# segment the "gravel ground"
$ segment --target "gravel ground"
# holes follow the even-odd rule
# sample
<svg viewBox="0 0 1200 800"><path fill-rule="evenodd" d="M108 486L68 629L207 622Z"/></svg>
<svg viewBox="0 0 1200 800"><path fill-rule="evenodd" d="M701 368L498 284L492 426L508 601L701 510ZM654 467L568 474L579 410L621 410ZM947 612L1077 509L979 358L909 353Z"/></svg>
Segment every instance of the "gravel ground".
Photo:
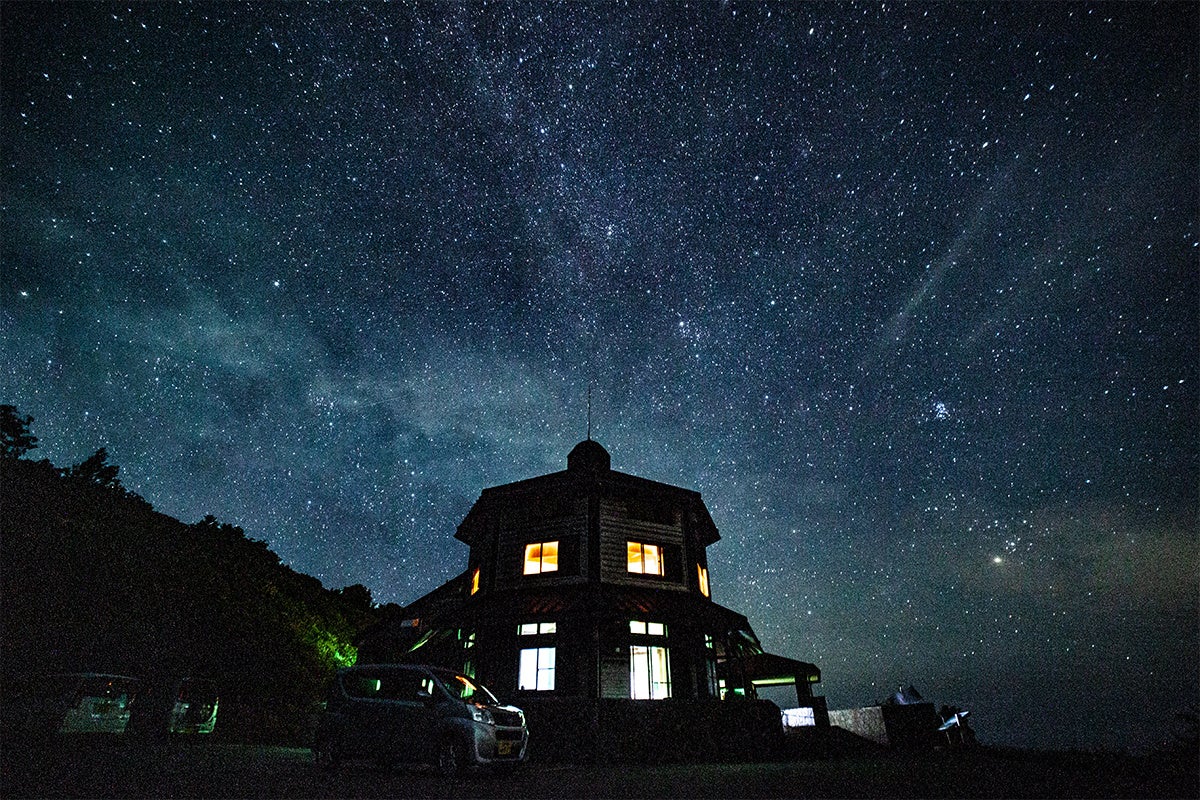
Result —
<svg viewBox="0 0 1200 800"><path fill-rule="evenodd" d="M1193 760L1159 761L1120 756L1014 753L980 750L967 754L934 753L920 756L881 755L752 764L591 765L525 765L511 773L481 773L446 779L425 768L384 769L369 763L348 763L329 773L314 769L308 749L223 744L206 738L153 744L110 737L60 742L54 746L37 748L8 742L0 753L0 795L6 799L29 798L444 798L449 797L560 798L1013 797L1200 797L1200 771Z"/></svg>

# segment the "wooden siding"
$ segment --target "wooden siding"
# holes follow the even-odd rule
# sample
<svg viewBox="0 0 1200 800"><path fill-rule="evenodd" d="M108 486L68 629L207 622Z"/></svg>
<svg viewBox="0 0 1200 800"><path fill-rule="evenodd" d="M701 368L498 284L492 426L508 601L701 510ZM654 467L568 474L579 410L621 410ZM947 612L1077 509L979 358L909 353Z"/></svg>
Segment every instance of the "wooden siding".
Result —
<svg viewBox="0 0 1200 800"><path fill-rule="evenodd" d="M526 521L515 524L500 523L497 537L498 557L496 584L497 588L507 588L518 584L522 579L535 576L523 576L523 569L525 545L531 543L555 541L560 542L560 557L559 572L537 576L538 580L544 582L575 582L584 580L587 572L587 524L586 501L579 502L573 515L538 521ZM564 564L564 556L571 559L575 563Z"/></svg>
<svg viewBox="0 0 1200 800"><path fill-rule="evenodd" d="M686 590L687 573L682 564L670 562L680 560L683 547L683 532L676 514L676 523L667 525L630 517L623 502L604 499L600 501L600 526L601 580L614 584L652 586L659 588ZM627 545L629 541L669 546L666 555L666 576L644 576L627 571Z"/></svg>
<svg viewBox="0 0 1200 800"><path fill-rule="evenodd" d="M622 656L605 656L601 662L601 697L611 699L627 699L630 695L630 667L627 649L625 649Z"/></svg>

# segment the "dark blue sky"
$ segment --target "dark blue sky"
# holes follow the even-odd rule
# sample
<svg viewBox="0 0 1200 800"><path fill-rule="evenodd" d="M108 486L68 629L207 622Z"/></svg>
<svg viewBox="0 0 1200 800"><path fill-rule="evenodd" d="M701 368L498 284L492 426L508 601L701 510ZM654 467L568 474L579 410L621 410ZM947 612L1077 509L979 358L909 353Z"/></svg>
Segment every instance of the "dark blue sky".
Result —
<svg viewBox="0 0 1200 800"><path fill-rule="evenodd" d="M0 399L35 417L41 455L65 466L107 446L126 486L186 522L210 513L264 540L290 564L333 587L364 582L380 601L408 602L462 570L467 552L452 533L483 487L557 470L586 430L586 388L594 384L594 434L613 454L613 468L701 491L724 537L710 552L714 599L747 614L770 650L819 664L831 708L869 703L910 682L932 699L971 708L984 742L1069 746L1149 746L1163 717L1198 702L1198 557L1198 6L1194 4L260 4L4 4L0 6L0 348Z"/></svg>

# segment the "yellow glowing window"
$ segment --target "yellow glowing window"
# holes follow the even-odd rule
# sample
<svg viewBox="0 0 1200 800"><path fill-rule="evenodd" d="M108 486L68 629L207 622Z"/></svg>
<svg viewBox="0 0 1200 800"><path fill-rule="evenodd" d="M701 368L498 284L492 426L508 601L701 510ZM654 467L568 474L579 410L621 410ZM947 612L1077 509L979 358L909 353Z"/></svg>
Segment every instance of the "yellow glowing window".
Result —
<svg viewBox="0 0 1200 800"><path fill-rule="evenodd" d="M708 572L707 568L697 564L698 576L698 583L700 591L705 597L709 597L710 595Z"/></svg>
<svg viewBox="0 0 1200 800"><path fill-rule="evenodd" d="M476 568L472 574L470 594L472 595L478 592L480 587L480 568Z"/></svg>
<svg viewBox="0 0 1200 800"><path fill-rule="evenodd" d="M559 545L558 541L527 544L525 548L524 571L526 575L558 571L558 553Z"/></svg>
<svg viewBox="0 0 1200 800"><path fill-rule="evenodd" d="M635 542L627 542L627 571L633 573L660 575L664 574L661 550L658 545L646 544Z"/></svg>
<svg viewBox="0 0 1200 800"><path fill-rule="evenodd" d="M644 621L632 620L629 623L630 632L637 635L666 636L666 625L662 623L648 622Z"/></svg>

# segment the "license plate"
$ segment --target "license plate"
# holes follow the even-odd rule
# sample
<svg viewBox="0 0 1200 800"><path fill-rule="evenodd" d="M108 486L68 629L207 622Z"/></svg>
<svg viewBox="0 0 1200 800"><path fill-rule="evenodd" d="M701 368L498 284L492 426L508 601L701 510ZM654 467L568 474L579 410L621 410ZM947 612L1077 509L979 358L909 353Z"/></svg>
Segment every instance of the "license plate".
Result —
<svg viewBox="0 0 1200 800"><path fill-rule="evenodd" d="M497 741L497 756L509 756L512 752L513 743L508 741Z"/></svg>

